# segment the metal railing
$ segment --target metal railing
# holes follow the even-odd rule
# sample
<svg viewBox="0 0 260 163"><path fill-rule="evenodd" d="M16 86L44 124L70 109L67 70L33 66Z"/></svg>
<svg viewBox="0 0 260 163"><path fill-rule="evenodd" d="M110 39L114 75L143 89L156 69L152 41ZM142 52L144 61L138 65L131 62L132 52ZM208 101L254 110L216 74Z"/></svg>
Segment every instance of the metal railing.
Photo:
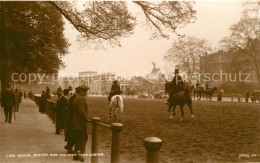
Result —
<svg viewBox="0 0 260 163"><path fill-rule="evenodd" d="M93 117L88 122L92 124L92 133L91 152L92 154L97 153L99 153L99 127L104 127L109 129L112 131L112 135L111 156L111 163L119 163L120 161L120 147L121 141L120 143L121 132L123 129L123 124L119 123L113 123L110 125L100 122L102 120L98 117ZM158 138L154 137L149 137L145 139L144 140L144 145L147 151L146 158L146 162L149 163L158 163L159 161L159 151L162 145L162 140ZM45 109L45 113L50 119L55 125L56 123L56 113L54 109L54 108L56 104L54 101L48 100L47 100L44 107ZM39 107L40 105L40 97L38 96L34 96L34 100ZM98 157L92 156L91 159L91 163L98 163Z"/></svg>

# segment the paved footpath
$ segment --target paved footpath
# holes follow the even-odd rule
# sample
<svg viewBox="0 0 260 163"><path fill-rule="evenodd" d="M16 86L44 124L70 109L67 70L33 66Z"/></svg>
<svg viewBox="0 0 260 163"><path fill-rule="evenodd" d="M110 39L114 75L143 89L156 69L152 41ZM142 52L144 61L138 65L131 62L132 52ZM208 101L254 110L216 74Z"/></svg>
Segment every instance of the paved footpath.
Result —
<svg viewBox="0 0 260 163"><path fill-rule="evenodd" d="M48 117L44 114L40 114L38 106L32 101L26 98L20 105L19 112L16 112L16 121L12 117L12 122L11 124L3 122L5 121L4 115L3 108L0 109L0 125L1 131L0 140L0 162L3 163L31 162L35 163L42 162L80 162L78 161L73 161L71 156L66 155L66 152L64 148L66 142L64 142L64 135L55 135L55 126ZM100 158L100 162L109 162L108 152L107 150L104 157ZM89 135L89 139L87 143L86 153L90 153L91 135ZM85 162L90 162L90 157L85 157ZM57 154L60 156L51 156L51 154ZM33 157L35 153L38 157ZM61 156L63 153L65 155Z"/></svg>

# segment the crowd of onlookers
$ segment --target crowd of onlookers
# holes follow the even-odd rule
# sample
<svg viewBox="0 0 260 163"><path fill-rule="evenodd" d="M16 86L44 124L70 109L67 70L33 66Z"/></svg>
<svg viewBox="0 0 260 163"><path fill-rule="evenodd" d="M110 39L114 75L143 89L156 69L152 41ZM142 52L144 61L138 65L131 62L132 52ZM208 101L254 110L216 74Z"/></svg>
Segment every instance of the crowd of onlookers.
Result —
<svg viewBox="0 0 260 163"><path fill-rule="evenodd" d="M76 160L84 161L82 155L85 151L85 147L88 139L87 129L88 115L88 106L85 97L89 89L85 84L76 88L74 94L70 94L72 88L70 87L67 89L62 90L61 86L57 89L56 93L58 97L54 109L56 113L56 130L55 134L61 134L62 129L64 131L65 139L67 143L65 147L64 147L67 151L67 153L74 154L73 159ZM50 89L47 87L45 91L42 92L39 103L39 110L41 113L45 113L45 108L47 100L51 98Z"/></svg>

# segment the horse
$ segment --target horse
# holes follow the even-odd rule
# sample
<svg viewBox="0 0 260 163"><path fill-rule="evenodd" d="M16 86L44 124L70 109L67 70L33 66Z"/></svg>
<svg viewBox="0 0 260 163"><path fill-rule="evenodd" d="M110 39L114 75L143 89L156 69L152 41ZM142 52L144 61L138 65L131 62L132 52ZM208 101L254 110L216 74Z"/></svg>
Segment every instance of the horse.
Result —
<svg viewBox="0 0 260 163"><path fill-rule="evenodd" d="M112 115L111 114L113 109L114 116L114 120L112 121L116 122L118 119L118 115L121 115L120 116L121 121L123 124L123 100L122 96L118 95L113 95L115 96L112 96L110 104L110 118L112 118ZM119 112L119 114L117 113Z"/></svg>
<svg viewBox="0 0 260 163"><path fill-rule="evenodd" d="M179 92L175 95L174 95L172 99L169 99L173 102L169 105L168 110L170 113L170 119L173 119L173 115L175 115L174 111L175 111L176 106L178 105L180 106L181 114L180 122L184 121L183 120L184 113L183 108L185 104L187 104L189 108L191 113L191 117L194 118L192 106L192 100L190 95L189 92L188 94L189 90L187 90L187 86L185 86L185 89ZM172 93L172 89L169 82L168 83L166 79L165 90L165 92L169 94L170 94L171 91Z"/></svg>
<svg viewBox="0 0 260 163"><path fill-rule="evenodd" d="M209 101L212 101L212 95L213 95L216 90L217 92L217 87L212 87L214 88L210 88L205 91L206 95L206 102L209 98Z"/></svg>
<svg viewBox="0 0 260 163"><path fill-rule="evenodd" d="M199 86L199 87L195 89L194 87L194 101L196 96L198 100L201 100L202 97L204 101L204 98L205 92L203 86Z"/></svg>

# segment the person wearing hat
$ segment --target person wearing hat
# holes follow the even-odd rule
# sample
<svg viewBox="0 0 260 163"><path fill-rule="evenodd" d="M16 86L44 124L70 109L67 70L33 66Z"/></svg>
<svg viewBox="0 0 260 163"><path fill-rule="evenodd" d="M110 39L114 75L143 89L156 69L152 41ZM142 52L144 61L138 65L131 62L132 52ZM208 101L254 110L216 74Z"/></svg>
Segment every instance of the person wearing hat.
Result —
<svg viewBox="0 0 260 163"><path fill-rule="evenodd" d="M120 86L117 80L113 81L113 86L112 84L111 90L108 97L109 105L111 101L111 98L115 95L120 95L122 92L120 88Z"/></svg>
<svg viewBox="0 0 260 163"><path fill-rule="evenodd" d="M210 87L209 81L207 81L206 85L206 89L207 91Z"/></svg>
<svg viewBox="0 0 260 163"><path fill-rule="evenodd" d="M66 149L68 154L71 153L73 153L73 148L75 144L75 135L73 129L73 102L76 96L78 95L79 91L79 87L76 87L75 90L75 94L69 98L69 104L67 112L66 110L65 122L66 126L65 127L65 140L67 143L67 144L64 148Z"/></svg>
<svg viewBox="0 0 260 163"><path fill-rule="evenodd" d="M170 99L172 99L175 94L182 90L183 90L183 80L181 76L179 76L179 69L175 69L175 77L174 75L172 82L171 80L170 86L172 88L170 93L169 91L169 98L168 97L167 102L166 104L170 105L171 104L171 100Z"/></svg>
<svg viewBox="0 0 260 163"><path fill-rule="evenodd" d="M200 88L200 84L198 80L196 83L196 89L198 90Z"/></svg>
<svg viewBox="0 0 260 163"><path fill-rule="evenodd" d="M85 151L85 147L88 139L87 129L88 115L88 107L87 102L85 98L89 89L90 88L85 85L79 86L79 91L78 95L74 98L73 103L73 130L75 134L75 148L74 150L76 154L76 156L73 156L73 159L76 160L84 161L84 159L82 156L82 155Z"/></svg>
<svg viewBox="0 0 260 163"><path fill-rule="evenodd" d="M5 118L5 122L11 123L12 117L12 110L14 106L15 108L15 96L13 92L11 90L11 86L9 83L6 87L6 90L3 92L1 100L1 104L4 109Z"/></svg>
<svg viewBox="0 0 260 163"><path fill-rule="evenodd" d="M69 91L68 89L64 89L63 94L62 96L62 93L60 98L57 102L56 109L55 108L56 114L56 133L54 134L60 134L60 129L65 129L65 115L68 108L69 103L68 98Z"/></svg>

